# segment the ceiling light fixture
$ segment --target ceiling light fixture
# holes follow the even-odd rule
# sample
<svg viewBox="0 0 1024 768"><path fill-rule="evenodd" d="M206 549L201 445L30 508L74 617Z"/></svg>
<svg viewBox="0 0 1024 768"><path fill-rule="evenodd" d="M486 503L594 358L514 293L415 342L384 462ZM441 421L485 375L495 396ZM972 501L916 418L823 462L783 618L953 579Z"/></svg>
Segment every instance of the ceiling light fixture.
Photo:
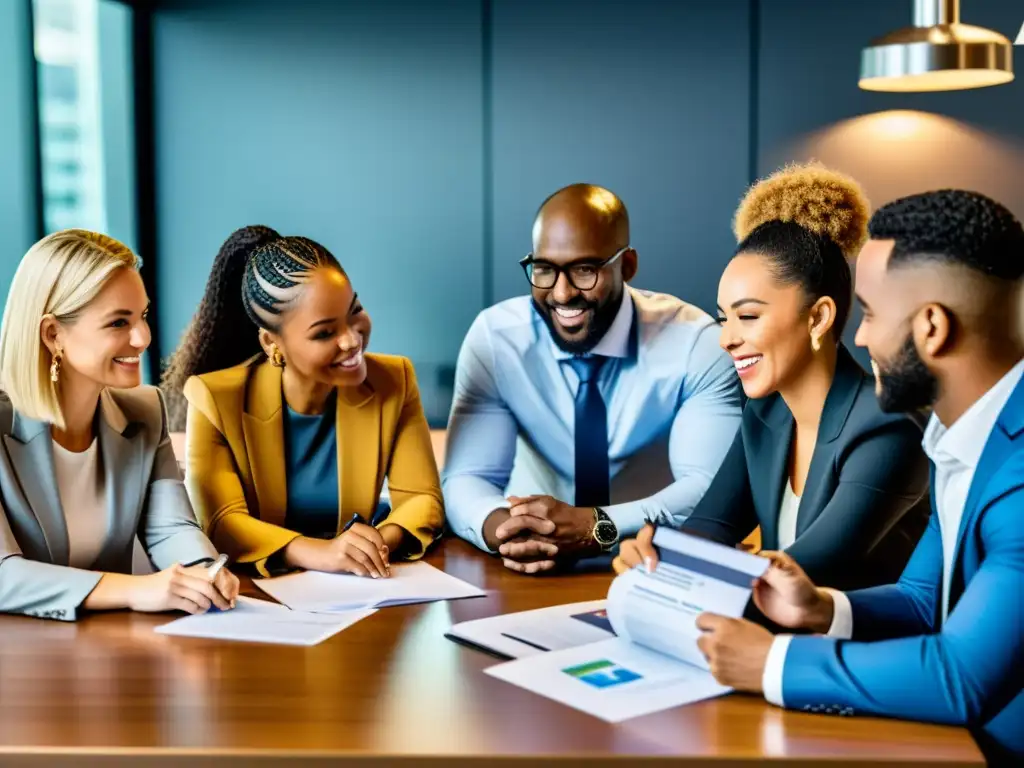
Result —
<svg viewBox="0 0 1024 768"><path fill-rule="evenodd" d="M913 0L914 26L898 30L874 41L862 51L859 87L868 91L910 92L961 90L1003 84L1013 81L1012 46L1008 38L992 30L960 23L959 0Z"/></svg>

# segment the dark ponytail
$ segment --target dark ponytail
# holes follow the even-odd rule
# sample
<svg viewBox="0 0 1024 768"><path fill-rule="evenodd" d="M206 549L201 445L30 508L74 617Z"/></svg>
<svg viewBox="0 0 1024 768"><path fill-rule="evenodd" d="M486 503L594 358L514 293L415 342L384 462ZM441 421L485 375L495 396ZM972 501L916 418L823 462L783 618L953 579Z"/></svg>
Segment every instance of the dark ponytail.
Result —
<svg viewBox="0 0 1024 768"><path fill-rule="evenodd" d="M247 315L247 308L240 299L247 262L252 254L263 245L281 237L272 228L257 225L244 227L233 232L222 245L213 263L202 299L176 350L168 361L161 383L168 410L170 431L183 431L185 427L187 404L182 393L185 383L190 377L234 366L261 352L256 329Z"/></svg>
<svg viewBox="0 0 1024 768"><path fill-rule="evenodd" d="M781 284L801 286L806 298L806 310L822 297L832 297L836 307L836 314L831 330L835 339L840 339L850 314L853 292L851 267L839 246L826 235L815 233L794 222L774 220L760 225L738 245L736 252L760 255L768 260L773 275Z"/></svg>

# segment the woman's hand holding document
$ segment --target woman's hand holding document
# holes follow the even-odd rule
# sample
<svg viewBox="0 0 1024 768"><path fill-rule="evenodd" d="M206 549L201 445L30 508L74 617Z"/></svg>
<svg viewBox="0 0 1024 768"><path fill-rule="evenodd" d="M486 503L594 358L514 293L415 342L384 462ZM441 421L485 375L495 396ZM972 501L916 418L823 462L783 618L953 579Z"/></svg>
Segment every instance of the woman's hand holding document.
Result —
<svg viewBox="0 0 1024 768"><path fill-rule="evenodd" d="M608 593L607 612L616 638L509 662L486 670L490 674L608 721L615 722L720 695L732 690L717 683L708 670L707 662L697 643L703 635L696 618L708 614L739 619L750 597L752 585L771 565L767 559L667 529L658 529L653 540L659 551L659 563L650 574L645 568L635 568L617 576Z"/></svg>

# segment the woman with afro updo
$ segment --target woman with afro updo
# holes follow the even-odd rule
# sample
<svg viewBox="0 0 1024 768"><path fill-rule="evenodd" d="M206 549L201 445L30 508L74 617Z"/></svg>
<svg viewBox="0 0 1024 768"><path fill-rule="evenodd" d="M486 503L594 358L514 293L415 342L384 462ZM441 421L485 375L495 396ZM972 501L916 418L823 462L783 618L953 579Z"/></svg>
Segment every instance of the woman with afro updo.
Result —
<svg viewBox="0 0 1024 768"><path fill-rule="evenodd" d="M748 401L737 436L717 476L681 530L735 547L760 526L762 550L786 550L817 585L845 590L893 582L899 577L928 521L928 463L921 447L920 425L902 415L883 413L876 399L874 377L856 362L841 340L853 299L851 263L866 239L869 204L858 184L848 177L814 164L787 168L757 183L748 191L735 216L734 229L739 243L719 282L718 301L721 346L731 355ZM656 561L649 526L633 541L624 542L615 566L619 570Z"/></svg>

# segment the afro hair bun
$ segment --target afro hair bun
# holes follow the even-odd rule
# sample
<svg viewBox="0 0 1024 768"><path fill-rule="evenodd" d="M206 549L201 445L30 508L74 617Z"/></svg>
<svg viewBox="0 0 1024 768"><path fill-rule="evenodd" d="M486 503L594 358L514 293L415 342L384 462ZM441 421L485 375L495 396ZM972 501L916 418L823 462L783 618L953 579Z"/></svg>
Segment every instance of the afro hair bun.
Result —
<svg viewBox="0 0 1024 768"><path fill-rule="evenodd" d="M814 233L830 238L850 260L856 256L868 235L867 228L870 215L870 204L859 184L849 177L813 163L805 165L791 165L758 182L748 190L735 215L733 227L738 242L742 241L759 226L770 221L793 222Z"/></svg>

